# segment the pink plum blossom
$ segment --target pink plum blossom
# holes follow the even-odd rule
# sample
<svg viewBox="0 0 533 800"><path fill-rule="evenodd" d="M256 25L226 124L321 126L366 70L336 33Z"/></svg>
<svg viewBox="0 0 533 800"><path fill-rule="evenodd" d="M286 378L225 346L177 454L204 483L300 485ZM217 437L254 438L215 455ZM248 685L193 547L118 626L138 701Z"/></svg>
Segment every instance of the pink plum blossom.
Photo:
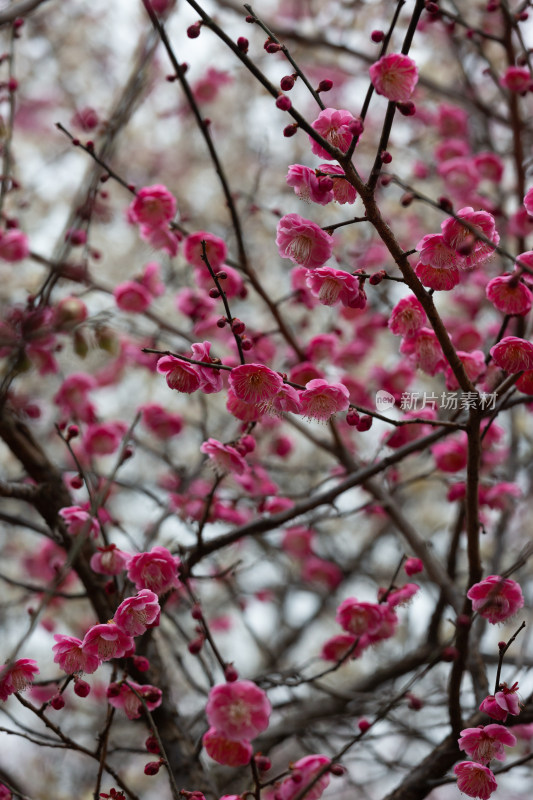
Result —
<svg viewBox="0 0 533 800"><path fill-rule="evenodd" d="M333 146L346 153L349 148L353 138L353 130L352 126L356 121L351 113L344 109L325 108L319 115L312 125L315 131L328 141ZM311 137L309 137L312 151L316 155L327 160L333 160L333 157Z"/></svg>
<svg viewBox="0 0 533 800"><path fill-rule="evenodd" d="M412 336L427 323L426 315L421 304L413 294L401 299L392 310L390 316L388 323L388 327L394 335L407 336Z"/></svg>
<svg viewBox="0 0 533 800"><path fill-rule="evenodd" d="M391 101L402 103L410 100L418 80L418 72L415 62L406 55L391 53L382 57L369 68L370 77L376 91Z"/></svg>
<svg viewBox="0 0 533 800"><path fill-rule="evenodd" d="M97 552L92 555L90 562L91 569L98 574L111 575L117 575L126 569L130 556L126 553L118 549L114 543L107 546L98 548Z"/></svg>
<svg viewBox="0 0 533 800"><path fill-rule="evenodd" d="M90 656L95 656L101 661L106 661L116 658L121 658L134 649L134 643L132 638L118 627L113 621L109 623L97 624L88 630L82 642L82 648L85 653Z"/></svg>
<svg viewBox="0 0 533 800"><path fill-rule="evenodd" d="M176 231L161 227L152 227L149 225L141 225L139 229L140 237L151 245L155 249L165 251L170 257L174 257L178 254L179 243L181 240L181 235Z"/></svg>
<svg viewBox="0 0 533 800"><path fill-rule="evenodd" d="M516 744L516 737L504 726L497 724L490 724L484 727L468 728L463 730L458 741L459 747L476 761L482 764L487 764L493 759L504 761L506 757L504 750L504 745L512 747Z"/></svg>
<svg viewBox="0 0 533 800"><path fill-rule="evenodd" d="M300 414L302 410L302 405L300 399L300 393L290 385L284 383L277 394L272 399L269 406L269 411L280 414L287 413L291 413Z"/></svg>
<svg viewBox="0 0 533 800"><path fill-rule="evenodd" d="M364 308L366 304L366 295L357 278L351 274L331 267L321 267L307 272L306 284L323 305L330 306L340 302L346 307L355 308Z"/></svg>
<svg viewBox="0 0 533 800"><path fill-rule="evenodd" d="M87 511L78 506L72 506L60 509L58 513L61 518L65 521L65 525L69 534L74 536L80 534L97 538L100 532L100 528L97 520L90 515Z"/></svg>
<svg viewBox="0 0 533 800"><path fill-rule="evenodd" d="M116 625L125 633L133 637L142 635L147 629L158 625L160 616L160 608L157 595L148 589L141 589L135 597L126 598L118 607L113 618Z"/></svg>
<svg viewBox="0 0 533 800"><path fill-rule="evenodd" d="M298 559L302 559L312 554L313 550L312 546L315 535L314 531L304 526L299 525L286 529L283 535L282 542L282 547L285 552Z"/></svg>
<svg viewBox="0 0 533 800"><path fill-rule="evenodd" d="M173 556L166 547L157 545L149 552L144 552L133 555L130 559L128 565L128 577L135 585L138 590L148 589L160 595L181 585L178 576L178 568L181 562L177 556Z"/></svg>
<svg viewBox="0 0 533 800"><path fill-rule="evenodd" d="M494 695L488 695L482 702L479 707L479 710L485 713L493 719L503 722L507 719L508 713L507 709L498 704Z"/></svg>
<svg viewBox="0 0 533 800"><path fill-rule="evenodd" d="M281 800L293 800L308 784L312 782L319 772L331 763L330 759L324 755L310 755L302 758L292 764L290 775L282 781L277 792ZM305 800L318 800L322 795L329 784L330 780L329 770L325 772L304 795Z"/></svg>
<svg viewBox="0 0 533 800"><path fill-rule="evenodd" d="M301 392L300 397L303 415L320 421L326 421L335 413L346 410L349 405L349 393L347 388L341 383L330 383L322 378L309 381L306 385L305 390Z"/></svg>
<svg viewBox="0 0 533 800"><path fill-rule="evenodd" d="M236 740L229 739L221 732L212 726L203 736L202 741L204 747L208 755L219 764L233 767L244 766L249 763L253 753L252 747L249 741L240 739Z"/></svg>
<svg viewBox="0 0 533 800"><path fill-rule="evenodd" d="M437 468L444 472L451 473L459 471L465 468L467 463L467 451L468 445L466 433L458 438L440 442L432 446L431 451L436 463Z"/></svg>
<svg viewBox="0 0 533 800"><path fill-rule="evenodd" d="M281 218L277 227L276 243L281 257L290 259L294 263L312 269L323 266L332 254L332 238L314 223L295 214L288 214Z"/></svg>
<svg viewBox="0 0 533 800"><path fill-rule="evenodd" d="M265 405L260 405L249 403L238 398L230 386L228 393L226 407L229 412L238 419L244 422L254 422L261 418L266 411L268 403Z"/></svg>
<svg viewBox="0 0 533 800"><path fill-rule="evenodd" d="M319 172L324 173L332 180L332 191L334 201L340 204L352 204L356 201L357 194L356 190L346 178L344 170L339 165L329 164L321 164L318 168Z"/></svg>
<svg viewBox="0 0 533 800"><path fill-rule="evenodd" d="M390 607L395 608L399 606L407 605L409 602L419 590L421 588L416 584L412 583L408 583L399 588L395 588L391 590L383 590L383 596L386 596L386 601ZM378 599L381 599L382 591L381 588L378 592Z"/></svg>
<svg viewBox="0 0 533 800"><path fill-rule="evenodd" d="M205 394L210 394L219 392L222 388L222 371L213 367L194 365L200 380L200 390ZM192 357L195 361L200 361L206 364L212 364L213 360L210 355L210 351L211 343L207 340L202 343L194 343L191 345Z"/></svg>
<svg viewBox="0 0 533 800"><path fill-rule="evenodd" d="M484 353L480 350L474 350L467 352L461 350L457 350L457 354L465 370L467 376L474 385L484 374L486 370L485 359ZM452 368L448 365L445 371L447 388L454 391L458 389L459 385Z"/></svg>
<svg viewBox="0 0 533 800"><path fill-rule="evenodd" d="M213 438L210 438L200 446L200 451L210 458L218 474L232 473L242 475L248 467L247 463L240 453L233 446L225 444Z"/></svg>
<svg viewBox="0 0 533 800"><path fill-rule="evenodd" d="M176 200L166 187L158 184L142 188L137 193L129 208L129 216L132 221L150 228L157 228L167 224L174 216L176 212L177 206Z"/></svg>
<svg viewBox="0 0 533 800"><path fill-rule="evenodd" d="M35 660L22 658L9 665L0 665L0 700L5 701L9 695L22 691L33 682L35 675L40 673Z"/></svg>
<svg viewBox="0 0 533 800"><path fill-rule="evenodd" d="M490 349L490 353L496 365L508 373L512 374L533 369L533 343L515 336L508 336L503 338L495 345Z"/></svg>
<svg viewBox="0 0 533 800"><path fill-rule="evenodd" d="M428 234L417 243L416 248L419 252L420 263L438 269L449 269L458 267L461 261L461 258L455 249L446 243L442 234Z"/></svg>
<svg viewBox="0 0 533 800"><path fill-rule="evenodd" d="M500 238L495 226L494 217L487 211L476 211L469 206L457 210L458 219L450 217L442 222L441 228L444 241L461 255L463 260L459 266L465 269L470 269L479 266L493 254L494 250L493 246L498 244ZM483 236L488 242L476 237L477 232ZM463 226L462 221L468 223L469 227Z"/></svg>
<svg viewBox="0 0 533 800"><path fill-rule="evenodd" d="M297 196L304 200L314 202L321 205L328 205L333 199L333 181L328 176L317 177L315 171L308 167L298 164L294 164L290 166L286 179L287 184L293 188Z"/></svg>
<svg viewBox="0 0 533 800"><path fill-rule="evenodd" d="M238 399L250 404L260 405L269 402L279 391L283 384L283 379L278 373L261 364L250 363L233 368L229 375L229 385Z"/></svg>
<svg viewBox="0 0 533 800"><path fill-rule="evenodd" d="M21 231L17 229L12 229L7 231L0 231L0 259L11 263L15 263L21 261L29 255L29 244L27 236Z"/></svg>
<svg viewBox="0 0 533 800"><path fill-rule="evenodd" d="M85 673L89 674L94 673L100 664L100 658L96 655L87 653L82 648L82 641L78 638L57 634L53 636L56 642L52 649L55 653L54 662L59 664L61 669L68 674Z"/></svg>
<svg viewBox="0 0 533 800"><path fill-rule="evenodd" d="M58 405L65 417L71 417L83 422L94 422L96 418L96 413L93 405L90 401L87 395L90 390L96 388L97 385L94 377L85 373L73 373L65 378L54 398L54 402Z"/></svg>
<svg viewBox="0 0 533 800"><path fill-rule="evenodd" d="M91 455L109 455L115 452L119 447L123 437L127 429L125 423L119 421L113 422L110 421L105 423L98 423L90 424L86 429L84 433L82 443L86 454Z"/></svg>
<svg viewBox="0 0 533 800"><path fill-rule="evenodd" d="M405 572L409 577L423 571L424 567L423 563L420 558L412 557L410 557L405 560L403 567Z"/></svg>
<svg viewBox="0 0 533 800"><path fill-rule="evenodd" d="M437 291L451 291L460 281L460 274L458 268L453 266L439 268L423 264L420 260L415 267L415 273L423 285L428 288Z"/></svg>
<svg viewBox="0 0 533 800"><path fill-rule="evenodd" d="M213 727L225 737L232 740L251 740L264 731L268 726L271 707L265 692L254 683L247 680L242 680L216 685L210 691L206 707L206 712L209 723Z"/></svg>
<svg viewBox="0 0 533 800"><path fill-rule="evenodd" d="M183 393L190 394L196 391L200 386L200 378L198 372L194 366L173 356L164 356L157 361L157 371L162 374L165 374L166 380L169 387Z"/></svg>
<svg viewBox="0 0 533 800"><path fill-rule="evenodd" d="M343 580L343 573L339 566L333 562L318 557L314 555L310 555L303 560L301 576L304 582L310 584L317 584L331 591L337 588Z"/></svg>
<svg viewBox="0 0 533 800"><path fill-rule="evenodd" d="M355 660L363 652L364 648L361 644L361 637L350 634L339 634L325 641L321 651L320 658L325 661L340 662L346 659L350 653L350 658Z"/></svg>
<svg viewBox="0 0 533 800"><path fill-rule="evenodd" d="M380 604L358 601L355 597L351 597L344 600L338 607L335 619L346 632L358 636L366 633L371 634L375 633L380 629L383 619L383 608Z"/></svg>
<svg viewBox="0 0 533 800"><path fill-rule="evenodd" d="M162 699L162 693L160 689L149 684L140 685L130 679L128 682L114 683L109 684L106 694L109 704L118 709L122 709L130 720L140 718L143 712L143 702L137 695L142 697L146 706L149 711L153 711L161 705Z"/></svg>
<svg viewBox="0 0 533 800"><path fill-rule="evenodd" d="M144 312L150 305L152 301L152 296L146 287L135 281L127 281L116 286L113 292L117 306L122 310L127 312L140 313Z"/></svg>
<svg viewBox="0 0 533 800"><path fill-rule="evenodd" d="M497 704L504 710L513 715L518 715L520 712L520 706L517 692L518 688L518 683L514 683L510 688L504 683L499 685L499 689L494 696Z"/></svg>
<svg viewBox="0 0 533 800"><path fill-rule="evenodd" d="M493 624L502 622L515 614L525 604L521 588L517 582L511 579L506 579L496 575L491 575L479 582L473 585L467 593L467 597L471 600L473 609Z"/></svg>
<svg viewBox="0 0 533 800"><path fill-rule="evenodd" d="M506 70L499 80L501 86L513 92L523 94L529 91L532 87L532 80L530 71L527 67L523 67L511 65Z"/></svg>
<svg viewBox="0 0 533 800"><path fill-rule="evenodd" d="M457 786L460 791L474 798L480 798L480 800L488 800L497 787L497 783L494 775L489 768L473 761L462 761L454 767L454 772L457 777Z"/></svg>
<svg viewBox="0 0 533 800"><path fill-rule="evenodd" d="M189 263L196 267L201 268L205 271L207 267L205 263L202 259L202 241L205 242L206 255L210 265L215 273L223 267L227 254L227 247L224 241L220 237L205 231L199 231L190 234L185 238L183 246L183 255Z"/></svg>
<svg viewBox="0 0 533 800"><path fill-rule="evenodd" d="M441 347L433 330L423 327L418 330L415 335L410 338L403 339L400 349L401 353L408 355L413 362L415 366L421 369L429 375L434 375L443 368L445 363Z"/></svg>
<svg viewBox="0 0 533 800"><path fill-rule="evenodd" d="M148 430L158 438L163 439L168 439L179 434L183 427L183 420L181 416L175 413L171 413L157 404L149 404L142 407L142 421Z"/></svg>

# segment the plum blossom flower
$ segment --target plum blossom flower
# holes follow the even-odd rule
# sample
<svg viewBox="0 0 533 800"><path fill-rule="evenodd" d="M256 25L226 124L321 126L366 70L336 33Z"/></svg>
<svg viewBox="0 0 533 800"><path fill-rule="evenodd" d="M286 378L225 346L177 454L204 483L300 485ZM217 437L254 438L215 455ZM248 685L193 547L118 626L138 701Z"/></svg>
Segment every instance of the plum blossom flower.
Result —
<svg viewBox="0 0 533 800"><path fill-rule="evenodd" d="M21 231L17 229L13 229L8 231L0 231L0 259L11 263L15 263L21 261L29 255L29 244L27 236Z"/></svg>
<svg viewBox="0 0 533 800"><path fill-rule="evenodd" d="M229 385L238 399L250 404L258 405L268 403L279 391L283 384L283 379L278 373L261 364L250 363L233 368L229 375Z"/></svg>
<svg viewBox="0 0 533 800"><path fill-rule="evenodd" d="M415 62L404 54L391 53L382 57L369 68L370 77L376 91L391 101L402 103L407 102L411 97L418 80L418 72Z"/></svg>
<svg viewBox="0 0 533 800"><path fill-rule="evenodd" d="M331 763L330 759L325 755L317 754L303 757L294 763L291 768L291 774L282 781L277 792L281 800L291 800L299 794L301 790L313 780L322 769ZM318 800L322 795L329 784L330 780L330 774L327 770L304 795L305 800Z"/></svg>
<svg viewBox="0 0 533 800"><path fill-rule="evenodd" d="M183 254L187 261L195 267L207 270L206 264L202 259L202 241L205 242L206 255L210 265L214 272L219 270L223 267L227 254L227 247L224 241L220 237L205 231L199 231L189 234L185 239L183 245Z"/></svg>
<svg viewBox="0 0 533 800"><path fill-rule="evenodd" d="M118 549L114 543L107 546L98 548L97 552L92 555L90 562L90 566L93 571L99 574L110 575L117 575L126 569L130 556L126 553Z"/></svg>
<svg viewBox="0 0 533 800"><path fill-rule="evenodd" d="M294 263L312 269L323 266L332 254L332 238L314 223L296 214L288 214L281 218L277 227L276 243L281 257L290 259Z"/></svg>
<svg viewBox="0 0 533 800"><path fill-rule="evenodd" d="M328 176L317 176L314 170L303 165L297 164L289 165L289 169L286 179L287 184L293 188L297 196L304 200L314 202L321 205L328 205L333 199L333 181Z"/></svg>
<svg viewBox="0 0 533 800"><path fill-rule="evenodd" d="M425 312L421 304L414 295L410 295L401 299L392 310L390 316L388 323L388 327L394 335L406 336L408 337L412 336L426 324L427 320Z"/></svg>
<svg viewBox="0 0 533 800"><path fill-rule="evenodd" d="M65 522L66 527L69 534L75 536L80 534L97 538L100 532L100 528L97 519L93 518L87 511L78 506L63 507L58 513Z"/></svg>
<svg viewBox="0 0 533 800"><path fill-rule="evenodd" d="M516 682L509 688L505 682L499 685L499 689L494 696L497 704L509 713L513 715L518 715L520 712L520 705L517 691L518 689L518 683Z"/></svg>
<svg viewBox="0 0 533 800"><path fill-rule="evenodd" d="M458 266L461 260L457 251L446 242L442 234L428 234L417 243L416 248L419 252L420 263L438 269L450 269Z"/></svg>
<svg viewBox="0 0 533 800"><path fill-rule="evenodd" d="M206 712L209 724L225 737L231 740L250 740L256 737L268 727L271 706L265 692L251 681L243 680L216 685L210 691L206 707Z"/></svg>
<svg viewBox="0 0 533 800"><path fill-rule="evenodd" d="M375 633L380 629L383 619L383 608L380 604L358 601L355 597L351 597L344 600L337 609L336 615L335 619L347 633L359 636L366 633L371 634Z"/></svg>
<svg viewBox="0 0 533 800"><path fill-rule="evenodd" d="M166 547L157 545L149 552L144 552L133 555L130 559L128 565L128 577L135 585L138 590L148 589L159 595L163 594L171 589L179 587L178 568L181 562L177 556L173 556Z"/></svg>
<svg viewBox="0 0 533 800"><path fill-rule="evenodd" d="M386 598L387 603L390 607L394 608L398 606L407 605L414 595L418 592L420 588L417 584L411 583L404 584L404 586L390 590L383 590L383 594ZM381 599L381 588L378 592L378 598Z"/></svg>
<svg viewBox="0 0 533 800"><path fill-rule="evenodd" d="M459 266L463 269L472 269L479 266L489 258L494 251L493 245L497 245L500 239L499 235L496 229L494 217L488 212L481 210L476 212L472 207L468 206L457 210L457 219L451 217L443 221L441 228L445 243L457 251L463 260ZM477 232L489 241L485 241L476 236ZM468 223L469 227L463 226L462 221Z"/></svg>
<svg viewBox="0 0 533 800"><path fill-rule="evenodd" d="M366 295L357 278L350 273L329 267L320 267L314 270L308 270L306 280L307 285L323 305L330 306L340 302L346 307L355 308L364 308L366 304Z"/></svg>
<svg viewBox="0 0 533 800"><path fill-rule="evenodd" d="M88 425L83 436L83 447L87 455L108 455L113 453L117 450L128 427L122 421L110 421L105 423L96 423Z"/></svg>
<svg viewBox="0 0 533 800"><path fill-rule="evenodd" d="M200 386L200 378L198 373L194 366L173 356L164 356L157 361L157 372L165 375L168 386L172 389L185 393L190 394L196 391Z"/></svg>
<svg viewBox="0 0 533 800"><path fill-rule="evenodd" d="M352 126L356 121L352 114L348 111L344 109L325 108L319 115L316 120L312 123L312 127L325 139L333 146L346 153L349 148L353 138L353 131ZM312 152L316 155L327 160L333 160L333 157L311 137L309 136Z"/></svg>
<svg viewBox="0 0 533 800"><path fill-rule="evenodd" d="M320 658L325 661L340 662L347 658L349 653L350 659L355 659L360 656L364 649L364 647L361 642L361 638L351 634L339 634L325 641L321 651Z"/></svg>
<svg viewBox="0 0 533 800"><path fill-rule="evenodd" d="M159 625L160 612L160 608L157 595L149 589L141 589L135 597L126 598L118 607L115 613L113 620L118 627L125 633L133 637L141 635L149 628Z"/></svg>
<svg viewBox="0 0 533 800"><path fill-rule="evenodd" d="M515 614L525 604L521 588L517 582L511 579L506 579L496 575L491 575L480 582L473 585L467 593L467 597L471 600L473 609L493 624L504 621Z"/></svg>
<svg viewBox="0 0 533 800"><path fill-rule="evenodd" d="M423 285L428 288L438 291L451 291L460 281L460 274L458 268L454 266L440 268L426 265L419 261L415 267L415 273Z"/></svg>
<svg viewBox="0 0 533 800"><path fill-rule="evenodd" d="M243 766L249 763L253 753L252 747L249 741L245 740L233 740L228 738L216 728L212 727L204 734L202 741L204 747L208 755L219 764L232 767Z"/></svg>
<svg viewBox="0 0 533 800"><path fill-rule="evenodd" d="M457 777L457 786L460 791L474 798L480 798L480 800L488 800L497 787L497 783L493 772L487 767L472 761L462 761L454 767L454 771Z"/></svg>
<svg viewBox="0 0 533 800"><path fill-rule="evenodd" d="M302 408L302 414L307 417L321 421L326 421L335 413L346 410L349 405L349 391L342 383L330 383L323 379L315 379L308 382L304 391L301 392L300 397Z"/></svg>
<svg viewBox="0 0 533 800"><path fill-rule="evenodd" d="M5 701L9 695L22 691L33 682L35 675L39 673L36 660L22 658L9 665L0 665L0 700Z"/></svg>
<svg viewBox="0 0 533 800"><path fill-rule="evenodd" d="M147 226L152 229L162 227L173 218L176 212L177 206L176 200L165 186L159 184L142 188L137 193L128 210L130 219L138 224Z"/></svg>
<svg viewBox="0 0 533 800"><path fill-rule="evenodd" d="M490 349L490 353L496 365L510 374L533 369L533 343L518 337L512 336L508 336L503 338L495 345Z"/></svg>
<svg viewBox="0 0 533 800"><path fill-rule="evenodd" d="M100 664L100 658L96 655L87 653L82 648L82 641L75 637L57 634L53 636L56 642L52 649L55 653L54 662L59 664L61 669L68 674L86 673L90 674L94 673Z"/></svg>
<svg viewBox="0 0 533 800"><path fill-rule="evenodd" d="M423 571L424 567L423 562L418 558L414 557L410 557L405 560L403 567L408 577Z"/></svg>
<svg viewBox="0 0 533 800"><path fill-rule="evenodd" d="M147 404L141 408L142 412L142 422L150 432L160 439L168 439L179 434L183 427L183 418L178 414L169 412L165 409L157 404Z"/></svg>
<svg viewBox="0 0 533 800"><path fill-rule="evenodd" d="M497 724L490 724L486 726L480 726L476 728L468 728L461 731L461 735L458 741L458 746L476 761L482 764L487 764L493 759L504 761L506 757L504 750L504 745L512 747L516 744L516 737L504 726Z"/></svg>
<svg viewBox="0 0 533 800"><path fill-rule="evenodd" d="M318 584L331 591L337 588L343 580L343 573L339 566L333 562L318 557L314 555L310 555L303 561L301 577L306 584Z"/></svg>
<svg viewBox="0 0 533 800"><path fill-rule="evenodd" d="M356 190L347 179L344 170L339 165L327 164L321 164L318 168L319 172L324 173L332 180L332 189L333 199L340 204L352 204L356 201L357 194Z"/></svg>
<svg viewBox="0 0 533 800"><path fill-rule="evenodd" d="M511 65L506 70L499 80L500 85L508 90L522 94L527 93L532 87L532 82L530 70L526 67L523 67Z"/></svg>
<svg viewBox="0 0 533 800"><path fill-rule="evenodd" d="M149 684L140 685L130 679L127 683L110 683L107 689L107 699L110 705L118 709L123 709L129 719L137 719L141 716L143 709L143 704L137 694L142 697L149 711L152 711L161 705L162 699L162 691L158 688Z"/></svg>
<svg viewBox="0 0 533 800"><path fill-rule="evenodd" d="M415 366L421 369L429 375L434 375L443 367L445 362L440 345L434 332L428 328L424 327L419 329L413 337L408 338L404 338L400 347L400 352L409 356Z"/></svg>
<svg viewBox="0 0 533 800"><path fill-rule="evenodd" d="M461 470L465 468L467 463L467 451L468 445L466 433L456 439L450 439L444 442L440 442L432 446L431 451L436 463L437 468L444 472L453 473Z"/></svg>
<svg viewBox="0 0 533 800"><path fill-rule="evenodd" d="M152 301L152 296L148 289L136 281L127 281L116 286L113 292L117 306L123 311L135 313L142 313L149 307Z"/></svg>
<svg viewBox="0 0 533 800"><path fill-rule="evenodd" d="M235 447L223 443L213 438L210 438L200 446L200 451L208 456L211 460L218 474L235 473L241 475L247 470L248 466L245 460Z"/></svg>
<svg viewBox="0 0 533 800"><path fill-rule="evenodd" d="M222 388L222 371L212 367L195 365L196 371L200 380L200 390L205 394L210 394L219 392ZM200 361L206 364L212 364L213 360L210 355L210 351L211 343L207 340L202 343L193 343L191 346L192 356L195 361Z"/></svg>
<svg viewBox="0 0 533 800"><path fill-rule="evenodd" d="M300 399L300 393L290 385L284 383L277 394L272 398L271 402L268 406L268 410L272 412L281 414L286 413L293 413L298 414L302 412L302 407Z"/></svg>
<svg viewBox="0 0 533 800"><path fill-rule="evenodd" d="M116 658L120 658L130 651L134 650L134 643L132 638L117 626L113 621L109 623L98 624L91 627L87 632L82 642L82 648L87 655L91 656L95 656L101 661L106 661Z"/></svg>

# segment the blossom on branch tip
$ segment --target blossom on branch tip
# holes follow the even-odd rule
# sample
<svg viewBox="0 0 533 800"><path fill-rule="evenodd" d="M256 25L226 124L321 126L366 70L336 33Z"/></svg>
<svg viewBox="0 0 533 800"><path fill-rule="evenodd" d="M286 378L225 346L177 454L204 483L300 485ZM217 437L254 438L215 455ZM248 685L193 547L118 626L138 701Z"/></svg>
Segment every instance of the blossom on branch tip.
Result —
<svg viewBox="0 0 533 800"><path fill-rule="evenodd" d="M533 369L533 343L515 336L506 336L490 349L490 353L496 365L510 374Z"/></svg>
<svg viewBox="0 0 533 800"><path fill-rule="evenodd" d="M261 364L250 363L238 366L232 369L229 375L229 385L238 399L247 403L257 405L268 403L279 391L283 384L283 379L278 373Z"/></svg>
<svg viewBox="0 0 533 800"><path fill-rule="evenodd" d="M5 701L9 695L22 691L33 682L34 676L40 673L35 660L22 658L9 665L0 665L0 700Z"/></svg>
<svg viewBox="0 0 533 800"><path fill-rule="evenodd" d="M336 615L335 619L346 632L358 636L376 633L381 627L383 620L383 608L380 604L358 601L355 597L351 597L344 600L337 609Z"/></svg>
<svg viewBox="0 0 533 800"><path fill-rule="evenodd" d="M496 575L491 575L479 582L473 585L467 593L467 597L471 600L473 609L490 622L494 624L504 621L515 614L525 604L521 588L517 582L511 579L506 579Z"/></svg>
<svg viewBox="0 0 533 800"><path fill-rule="evenodd" d="M142 697L146 706L149 711L153 711L161 705L162 699L162 693L160 689L149 684L140 685L129 679L127 685L125 682L119 683L110 683L107 689L107 699L109 704L118 709L123 709L129 719L137 719L142 716L143 708L143 702L137 695Z"/></svg>
<svg viewBox="0 0 533 800"><path fill-rule="evenodd" d="M157 361L157 372L165 375L168 386L172 389L185 393L190 394L196 391L200 386L200 378L198 373L194 366L173 356L164 356Z"/></svg>
<svg viewBox="0 0 533 800"><path fill-rule="evenodd" d="M219 764L233 767L244 766L249 763L253 753L253 749L249 741L243 739L235 740L227 738L224 734L212 726L203 736L202 741L204 747L208 755Z"/></svg>
<svg viewBox="0 0 533 800"><path fill-rule="evenodd" d="M200 446L200 451L210 458L218 474L223 475L227 473L232 473L241 475L247 470L248 466L244 458L235 448L230 445L225 444L213 438L210 438Z"/></svg>
<svg viewBox="0 0 533 800"><path fill-rule="evenodd" d="M307 285L323 305L330 306L340 302L345 306L351 308L364 308L366 304L366 295L357 278L350 273L330 267L320 267L313 270L308 270L306 280Z"/></svg>
<svg viewBox="0 0 533 800"><path fill-rule="evenodd" d="M129 216L131 220L141 225L144 225L151 229L160 227L168 223L175 215L177 208L177 203L174 197L165 186L158 184L142 188L137 193L129 208Z"/></svg>
<svg viewBox="0 0 533 800"><path fill-rule="evenodd" d="M301 413L307 417L321 421L327 421L334 414L341 411L345 411L349 405L349 393L347 388L341 383L330 383L322 378L309 381L306 385L305 390L301 392L300 397L302 409Z"/></svg>
<svg viewBox="0 0 533 800"><path fill-rule="evenodd" d="M299 164L292 164L289 168L286 178L287 184L293 188L297 196L304 200L314 202L321 205L328 205L333 199L333 183L331 179L327 177L318 177L313 169Z"/></svg>
<svg viewBox="0 0 533 800"><path fill-rule="evenodd" d="M497 787L497 783L493 772L487 767L472 761L462 761L454 767L454 772L457 777L457 783L458 789L473 798L480 798L480 800L488 800Z"/></svg>
<svg viewBox="0 0 533 800"><path fill-rule="evenodd" d="M181 585L178 576L178 568L181 562L179 558L171 554L168 549L162 546L154 546L150 552L143 552L131 556L128 565L128 577L135 585L138 590L148 589L159 595L163 594L173 588L177 588Z"/></svg>
<svg viewBox="0 0 533 800"><path fill-rule="evenodd" d="M516 744L516 737L505 727L496 723L485 726L480 726L476 728L468 728L461 731L461 735L458 741L459 747L476 761L482 764L487 764L493 759L504 761L506 757L504 750L504 745L512 747Z"/></svg>
<svg viewBox="0 0 533 800"><path fill-rule="evenodd" d="M149 589L141 589L136 596L127 598L120 604L115 613L113 620L118 627L125 633L132 637L141 635L149 628L154 627L159 625L160 613L160 608L157 595Z"/></svg>
<svg viewBox="0 0 533 800"><path fill-rule="evenodd" d="M312 269L323 266L331 256L333 247L331 237L316 224L296 214L288 214L281 218L277 227L276 243L281 257L290 259L294 263Z"/></svg>
<svg viewBox="0 0 533 800"><path fill-rule="evenodd" d="M353 138L353 131L352 127L356 120L350 112L344 109L327 108L320 112L317 118L312 124L313 129L325 139L333 146L346 153L349 148ZM332 156L309 135L312 152L316 155L327 160L334 160Z"/></svg>
<svg viewBox="0 0 533 800"><path fill-rule="evenodd" d="M303 757L291 765L291 774L282 781L277 792L281 800L293 800L317 775L322 769L330 764L331 760L325 755L317 754ZM330 780L330 775L329 770L325 772L303 796L304 800L318 800L322 795L329 784Z"/></svg>
<svg viewBox="0 0 533 800"><path fill-rule="evenodd" d="M403 103L408 101L412 95L418 80L418 70L414 61L406 55L391 53L382 57L369 68L370 77L376 91L391 101Z"/></svg>
<svg viewBox="0 0 533 800"><path fill-rule="evenodd" d="M268 728L271 705L264 691L251 681L244 680L216 685L210 691L206 707L206 712L209 724L225 737L232 740L251 740Z"/></svg>
<svg viewBox="0 0 533 800"><path fill-rule="evenodd" d="M55 653L54 662L59 664L60 668L68 674L84 673L91 674L95 672L101 662L98 656L93 654L88 653L82 649L82 641L78 638L57 634L53 635L56 642L52 649Z"/></svg>
<svg viewBox="0 0 533 800"><path fill-rule="evenodd" d="M389 330L395 335L405 336L409 337L412 336L427 323L426 314L420 302L414 295L410 295L401 299L392 310L389 318L388 325Z"/></svg>
<svg viewBox="0 0 533 800"><path fill-rule="evenodd" d="M58 513L61 518L65 521L66 528L69 534L75 536L80 534L97 538L100 532L100 528L97 520L93 517L85 510L78 506L72 506L60 509Z"/></svg>
<svg viewBox="0 0 533 800"><path fill-rule="evenodd" d="M339 165L327 164L320 164L317 171L324 173L332 180L332 192L334 201L340 204L352 204L356 201L357 194L356 190L347 179L344 170Z"/></svg>
<svg viewBox="0 0 533 800"><path fill-rule="evenodd" d="M117 626L113 621L109 623L99 624L95 625L88 630L82 642L82 648L85 653L90 656L95 656L101 661L107 661L116 658L122 658L129 652L134 650L134 643L132 638Z"/></svg>

